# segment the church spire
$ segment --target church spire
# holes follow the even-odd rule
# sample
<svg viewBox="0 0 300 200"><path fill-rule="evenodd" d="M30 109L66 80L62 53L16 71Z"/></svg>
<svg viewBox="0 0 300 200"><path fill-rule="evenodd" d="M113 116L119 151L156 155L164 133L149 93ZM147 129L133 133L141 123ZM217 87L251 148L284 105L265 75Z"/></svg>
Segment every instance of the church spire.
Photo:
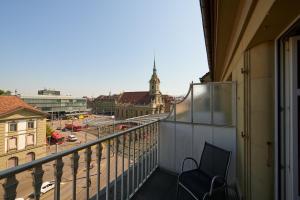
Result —
<svg viewBox="0 0 300 200"><path fill-rule="evenodd" d="M154 61L153 70L153 74L156 74L156 69L155 56L154 57Z"/></svg>

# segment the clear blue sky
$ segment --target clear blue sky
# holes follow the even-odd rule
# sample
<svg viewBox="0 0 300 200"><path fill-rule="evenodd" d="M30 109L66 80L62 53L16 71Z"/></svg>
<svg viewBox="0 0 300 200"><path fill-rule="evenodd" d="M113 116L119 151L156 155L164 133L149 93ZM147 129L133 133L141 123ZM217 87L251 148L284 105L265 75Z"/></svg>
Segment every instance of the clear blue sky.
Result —
<svg viewBox="0 0 300 200"><path fill-rule="evenodd" d="M70 94L74 96L96 96L100 94L117 93L124 91L142 91L148 90L148 82L152 73L153 55L155 50L158 74L161 80L161 92L173 95L185 94L191 81L199 81L199 77L208 72L205 46L203 34L199 0L87 0L8 0L10 1L0 1L0 66L1 70L0 89L18 90L22 95L30 95L37 94L37 89L50 88L61 90L63 94Z"/></svg>

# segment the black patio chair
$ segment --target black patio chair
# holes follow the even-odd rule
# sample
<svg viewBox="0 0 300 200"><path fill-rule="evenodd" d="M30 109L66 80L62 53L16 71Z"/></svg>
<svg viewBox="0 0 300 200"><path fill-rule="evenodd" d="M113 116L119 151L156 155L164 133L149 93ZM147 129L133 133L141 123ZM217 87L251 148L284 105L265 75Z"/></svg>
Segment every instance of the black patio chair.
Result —
<svg viewBox="0 0 300 200"><path fill-rule="evenodd" d="M231 152L205 142L204 149L202 153L199 165L196 160L190 157L185 158L182 164L181 172L178 177L177 188L177 200L179 195L180 189L182 189L188 193L192 198L197 200L214 199L227 199L227 177L230 160L231 156ZM187 160L191 160L196 164L196 168L192 170L184 171L184 165Z"/></svg>

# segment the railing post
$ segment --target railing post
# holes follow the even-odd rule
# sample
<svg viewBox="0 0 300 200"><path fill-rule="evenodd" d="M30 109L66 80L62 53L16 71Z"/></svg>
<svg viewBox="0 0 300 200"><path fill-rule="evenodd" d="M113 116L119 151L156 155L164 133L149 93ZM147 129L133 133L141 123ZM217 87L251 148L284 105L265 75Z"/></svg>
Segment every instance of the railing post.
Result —
<svg viewBox="0 0 300 200"><path fill-rule="evenodd" d="M16 179L15 174L12 174L8 176L5 180L4 185L3 183L4 193L4 199L7 200L15 200L16 196L16 191L19 181Z"/></svg>
<svg viewBox="0 0 300 200"><path fill-rule="evenodd" d="M89 199L89 188L91 184L90 173L91 156L92 154L91 147L90 146L86 148L85 153L86 170L86 199Z"/></svg>
<svg viewBox="0 0 300 200"><path fill-rule="evenodd" d="M41 188L43 180L43 176L44 172L41 164L39 165L37 165L33 170L32 175L33 181L33 185L32 183L34 190L34 198L35 200L39 200L40 198Z"/></svg>
<svg viewBox="0 0 300 200"><path fill-rule="evenodd" d="M106 145L106 200L109 200L109 194L110 178L110 140L107 140Z"/></svg>
<svg viewBox="0 0 300 200"><path fill-rule="evenodd" d="M146 164L145 160L146 162L145 155L145 127L143 127L142 130L142 173L141 178L142 182L144 182L145 176L145 168Z"/></svg>
<svg viewBox="0 0 300 200"><path fill-rule="evenodd" d="M118 144L119 146L118 141L118 137L116 137L115 140L115 173L114 188L114 200L118 199L117 198L117 184L118 170L117 171L118 167Z"/></svg>
<svg viewBox="0 0 300 200"><path fill-rule="evenodd" d="M133 131L133 160L132 175L132 189L134 193L135 190L135 154L136 156L135 152L136 136L136 131Z"/></svg>
<svg viewBox="0 0 300 200"><path fill-rule="evenodd" d="M129 139L128 137L128 164L127 179L127 199L129 199L130 193L130 160L131 152L130 154L131 139L131 132L129 132L128 135Z"/></svg>
<svg viewBox="0 0 300 200"><path fill-rule="evenodd" d="M151 161L150 159L151 167L151 172L153 171L154 167L154 130L155 126L154 125L156 124L151 124L151 129L150 136L151 140L150 138L151 144Z"/></svg>
<svg viewBox="0 0 300 200"><path fill-rule="evenodd" d="M78 162L80 157L77 151L73 153L71 159L71 164L73 179L72 195L72 199L75 200L76 200L76 192L77 186L76 188L77 178L78 166Z"/></svg>
<svg viewBox="0 0 300 200"><path fill-rule="evenodd" d="M60 188L61 178L63 173L62 169L63 169L64 164L62 160L62 157L58 158L57 158L54 165L54 169L55 183L54 199L57 200L61 199L60 198Z"/></svg>
<svg viewBox="0 0 300 200"><path fill-rule="evenodd" d="M100 173L101 168L99 167L101 167L101 163L102 151L103 150L102 145L103 144L99 143L98 142L96 151L97 161L97 200L100 200L100 177L101 171Z"/></svg>
<svg viewBox="0 0 300 200"><path fill-rule="evenodd" d="M122 137L123 138L122 147L122 167L121 182L121 199L123 200L124 198L124 168L125 162L124 163L125 158L124 160L125 150L125 143L126 139L124 134Z"/></svg>
<svg viewBox="0 0 300 200"><path fill-rule="evenodd" d="M137 151L138 155L137 156L138 160L137 158L137 188L141 187L140 186L140 137L141 129L138 129L137 131L138 143L138 147Z"/></svg>

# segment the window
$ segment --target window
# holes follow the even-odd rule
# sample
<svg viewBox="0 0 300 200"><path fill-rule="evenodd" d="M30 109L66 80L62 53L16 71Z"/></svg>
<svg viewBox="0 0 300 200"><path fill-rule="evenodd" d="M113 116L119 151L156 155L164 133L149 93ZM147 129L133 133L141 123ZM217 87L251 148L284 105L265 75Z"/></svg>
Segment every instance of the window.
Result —
<svg viewBox="0 0 300 200"><path fill-rule="evenodd" d="M7 168L10 168L18 166L18 157L11 157L10 159L9 157L7 164Z"/></svg>
<svg viewBox="0 0 300 200"><path fill-rule="evenodd" d="M26 161L29 162L36 160L35 159L35 153L33 152L29 152L31 153L27 153L26 156Z"/></svg>
<svg viewBox="0 0 300 200"><path fill-rule="evenodd" d="M26 136L26 146L30 146L34 145L34 135L33 134L29 134L27 135Z"/></svg>
<svg viewBox="0 0 300 200"><path fill-rule="evenodd" d="M34 121L28 121L27 124L27 129L34 129Z"/></svg>
<svg viewBox="0 0 300 200"><path fill-rule="evenodd" d="M17 131L17 123L16 122L12 122L10 123L9 124L9 132L13 132Z"/></svg>
<svg viewBox="0 0 300 200"><path fill-rule="evenodd" d="M12 137L8 138L8 150L17 150L17 138L15 137Z"/></svg>

